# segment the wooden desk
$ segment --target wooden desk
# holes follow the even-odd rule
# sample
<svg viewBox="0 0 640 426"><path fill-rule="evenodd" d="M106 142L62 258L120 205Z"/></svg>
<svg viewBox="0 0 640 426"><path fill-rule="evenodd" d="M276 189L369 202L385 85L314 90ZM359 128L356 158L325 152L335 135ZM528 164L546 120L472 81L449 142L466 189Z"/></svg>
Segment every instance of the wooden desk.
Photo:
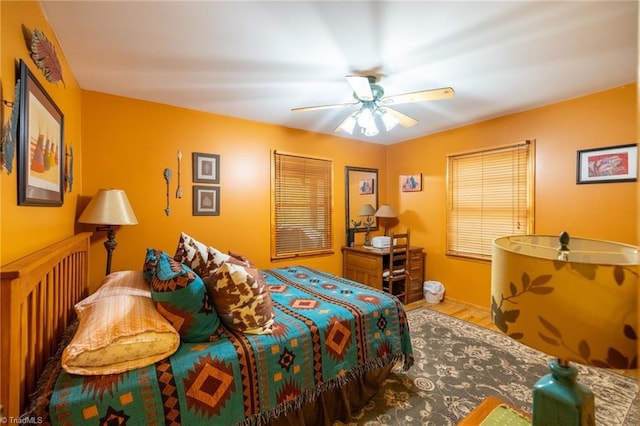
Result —
<svg viewBox="0 0 640 426"><path fill-rule="evenodd" d="M506 405L511 410L513 410L513 416L515 416L512 423L515 424L530 424L526 421L530 421L530 416L522 411L512 407L508 404L505 403L495 396L489 396L458 424L458 426L477 426L483 422L493 411L495 409L502 404Z"/></svg>
<svg viewBox="0 0 640 426"><path fill-rule="evenodd" d="M352 247L342 246L343 260L343 277L355 281L365 284L378 289L382 289L382 276L385 265L385 256L388 262L388 249L378 249L365 247L361 245L357 245ZM406 304L423 299L423 284L425 255L422 247L411 246L409 263L410 281L407 291L407 297Z"/></svg>

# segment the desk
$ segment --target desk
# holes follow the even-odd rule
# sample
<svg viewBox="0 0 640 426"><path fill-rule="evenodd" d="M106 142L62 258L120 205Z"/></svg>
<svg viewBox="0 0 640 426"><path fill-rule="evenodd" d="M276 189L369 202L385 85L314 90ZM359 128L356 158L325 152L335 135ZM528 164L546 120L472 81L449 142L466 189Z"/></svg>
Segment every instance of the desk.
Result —
<svg viewBox="0 0 640 426"><path fill-rule="evenodd" d="M343 277L355 281L368 285L377 289L382 289L382 277L385 261L385 256L388 260L388 249L378 249L357 245L352 247L342 246L343 260ZM423 294L424 261L425 255L422 247L411 246L409 264L410 282L407 288L405 304L423 299Z"/></svg>

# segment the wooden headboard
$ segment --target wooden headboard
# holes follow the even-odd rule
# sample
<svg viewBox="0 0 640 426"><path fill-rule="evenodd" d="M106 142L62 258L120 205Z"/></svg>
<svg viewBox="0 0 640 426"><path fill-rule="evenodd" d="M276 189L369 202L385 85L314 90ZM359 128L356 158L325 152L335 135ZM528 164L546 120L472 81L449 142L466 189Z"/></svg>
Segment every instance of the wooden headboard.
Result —
<svg viewBox="0 0 640 426"><path fill-rule="evenodd" d="M65 329L75 316L74 305L88 294L88 266L89 246L91 233L85 232L63 240L2 267L0 274L0 421L3 415L12 419L17 418L23 411L42 371L49 357L55 354L60 339Z"/></svg>

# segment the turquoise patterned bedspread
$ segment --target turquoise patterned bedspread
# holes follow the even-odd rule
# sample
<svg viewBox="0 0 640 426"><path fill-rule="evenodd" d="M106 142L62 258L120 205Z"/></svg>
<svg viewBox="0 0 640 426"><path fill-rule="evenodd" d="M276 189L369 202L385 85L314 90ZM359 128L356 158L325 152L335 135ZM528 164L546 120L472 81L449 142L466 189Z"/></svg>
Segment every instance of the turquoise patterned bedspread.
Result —
<svg viewBox="0 0 640 426"><path fill-rule="evenodd" d="M262 271L271 292L276 316L273 335L243 335L226 330L218 341L210 343L182 343L178 351L169 358L148 367L116 375L92 376L74 376L61 371L49 403L49 416L52 424L183 424L187 425L204 424L224 425L260 423L288 410L299 408L303 403L312 400L323 391L334 388L344 381L391 362L403 361L404 368L409 368L413 361L408 325L403 306L397 299L369 287L306 267L297 266Z"/></svg>

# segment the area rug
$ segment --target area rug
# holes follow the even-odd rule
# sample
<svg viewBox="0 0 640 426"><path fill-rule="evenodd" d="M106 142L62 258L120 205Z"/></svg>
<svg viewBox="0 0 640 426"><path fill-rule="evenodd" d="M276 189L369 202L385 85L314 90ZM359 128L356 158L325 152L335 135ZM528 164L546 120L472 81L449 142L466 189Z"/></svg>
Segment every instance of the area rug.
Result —
<svg viewBox="0 0 640 426"><path fill-rule="evenodd" d="M501 334L426 308L420 308L408 312L415 362L414 366L407 372L393 372L378 393L364 408L355 414L349 425L421 425L442 426L455 425L460 421L488 396L492 394L530 414L532 403L532 386L542 376L548 373L548 362L552 359L542 353L529 348ZM598 426L636 426L640 424L640 411L638 407L640 388L637 380L603 369L579 366L578 381L588 386L596 396L596 418ZM336 425L345 425L339 421Z"/></svg>

